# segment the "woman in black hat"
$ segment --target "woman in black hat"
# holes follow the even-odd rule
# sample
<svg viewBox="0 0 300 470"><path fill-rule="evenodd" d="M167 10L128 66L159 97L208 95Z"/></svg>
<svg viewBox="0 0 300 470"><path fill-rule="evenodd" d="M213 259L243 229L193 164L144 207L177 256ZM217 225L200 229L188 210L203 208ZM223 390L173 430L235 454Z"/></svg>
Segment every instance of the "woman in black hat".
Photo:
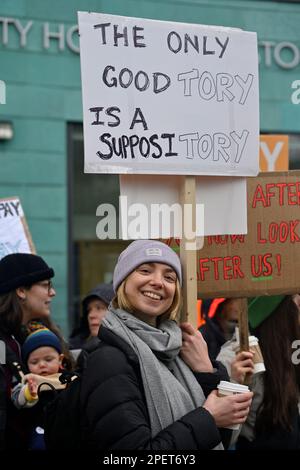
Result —
<svg viewBox="0 0 300 470"><path fill-rule="evenodd" d="M57 329L49 319L51 302L56 293L51 282L55 272L40 256L22 253L9 254L0 260L0 339L5 345L6 357L2 366L4 370L5 376L7 398L10 398L11 390L20 379L19 371L23 368L20 353L20 346L28 333L26 326L33 320L39 319L50 329L57 333ZM18 446L18 441L24 445L26 436L22 432L22 428L20 424L20 411L17 415L8 399L7 448L13 448Z"/></svg>
<svg viewBox="0 0 300 470"><path fill-rule="evenodd" d="M51 282L54 272L41 257L31 254L17 253L8 255L0 260L0 333L3 340L18 354L18 348L17 341L22 341L22 325L27 324L30 320L38 318L47 318L50 314L50 306L52 299L56 294Z"/></svg>

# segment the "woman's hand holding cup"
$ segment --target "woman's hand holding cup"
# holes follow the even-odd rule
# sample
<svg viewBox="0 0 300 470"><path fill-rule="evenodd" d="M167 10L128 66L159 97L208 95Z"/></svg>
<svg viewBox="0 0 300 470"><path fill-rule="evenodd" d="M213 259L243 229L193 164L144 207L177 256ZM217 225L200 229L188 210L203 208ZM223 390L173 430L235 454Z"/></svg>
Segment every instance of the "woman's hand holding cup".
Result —
<svg viewBox="0 0 300 470"><path fill-rule="evenodd" d="M223 396L219 396L217 391L213 390L209 395L203 406L213 417L216 423L217 427L233 429L238 429L240 424L244 423L246 421L250 408L253 395L253 392L238 393L234 393L230 395Z"/></svg>

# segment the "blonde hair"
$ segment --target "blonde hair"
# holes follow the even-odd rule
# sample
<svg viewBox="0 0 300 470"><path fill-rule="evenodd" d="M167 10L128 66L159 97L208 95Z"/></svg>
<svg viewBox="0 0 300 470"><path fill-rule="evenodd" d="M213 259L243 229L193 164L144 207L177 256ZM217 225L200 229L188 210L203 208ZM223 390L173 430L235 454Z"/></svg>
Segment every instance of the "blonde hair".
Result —
<svg viewBox="0 0 300 470"><path fill-rule="evenodd" d="M159 316L158 321L160 322L166 320L176 320L180 311L182 302L182 297L180 284L178 278L176 281L176 286L173 301L171 305L168 310ZM116 295L112 301L113 308L119 308L134 314L136 310L134 306L130 303L126 295L125 290L125 286L129 275L125 280L123 280L118 289Z"/></svg>

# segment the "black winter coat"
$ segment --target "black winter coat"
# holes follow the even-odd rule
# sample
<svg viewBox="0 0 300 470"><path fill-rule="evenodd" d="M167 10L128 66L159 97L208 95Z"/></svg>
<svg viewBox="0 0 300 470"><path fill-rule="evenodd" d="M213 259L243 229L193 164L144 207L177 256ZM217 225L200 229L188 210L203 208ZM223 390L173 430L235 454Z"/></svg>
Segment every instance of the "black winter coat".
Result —
<svg viewBox="0 0 300 470"><path fill-rule="evenodd" d="M6 424L6 386L5 373L0 363L0 451L5 449L4 448L4 435Z"/></svg>
<svg viewBox="0 0 300 470"><path fill-rule="evenodd" d="M207 318L205 325L201 326L199 330L202 334L204 339L207 343L209 356L211 360L215 360L219 353L222 346L226 341L224 334L219 326L218 321L214 318Z"/></svg>
<svg viewBox="0 0 300 470"><path fill-rule="evenodd" d="M300 450L300 417L298 407L296 407L290 420L291 429L290 431L283 429L277 425L270 430L264 433L256 434L255 438L251 442L244 437L239 437L236 447L237 450Z"/></svg>
<svg viewBox="0 0 300 470"><path fill-rule="evenodd" d="M115 450L139 450L197 450L212 449L220 442L222 437L211 414L202 407L197 408L152 437L149 418L138 359L132 348L123 340L109 330L102 326L99 332L101 343L98 349L90 355L86 369L83 375L81 393L81 402L83 421L84 448L100 451ZM220 364L214 363L218 370L213 373L195 373L196 377L206 395L212 391L220 380L228 380L226 369ZM231 435L230 430L227 439Z"/></svg>

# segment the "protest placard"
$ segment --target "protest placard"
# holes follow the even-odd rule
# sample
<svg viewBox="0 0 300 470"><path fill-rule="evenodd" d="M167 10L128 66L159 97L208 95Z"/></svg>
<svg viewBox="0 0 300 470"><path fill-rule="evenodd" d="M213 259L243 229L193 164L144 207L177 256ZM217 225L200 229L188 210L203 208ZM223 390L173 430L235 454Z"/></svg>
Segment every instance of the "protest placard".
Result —
<svg viewBox="0 0 300 470"><path fill-rule="evenodd" d="M227 235L206 237L203 249L197 252L197 260L198 297L246 297L299 292L300 252L300 171L261 173L257 178L247 178L248 196L248 235ZM179 241L172 240L168 241L174 249L179 249Z"/></svg>
<svg viewBox="0 0 300 470"><path fill-rule="evenodd" d="M196 175L215 176L256 176L259 170L258 160L259 140L258 62L256 33L221 27L158 21L101 14L78 12L79 26L84 125L85 173L110 173L139 175L178 175L183 176L180 192L180 203L183 208L181 232L184 240L181 251L184 273L184 297L190 297L186 284L187 279L196 282L196 272L195 231L189 238L185 231L186 221L191 218L189 226L195 225L196 203ZM196 294L194 299L185 313L194 315L196 311ZM193 245L193 254L182 253ZM139 238L135 232L128 238ZM189 207L193 216L188 218ZM144 199L137 202L144 204Z"/></svg>
<svg viewBox="0 0 300 470"><path fill-rule="evenodd" d="M229 28L159 21L102 14L79 12L80 50L83 99L85 160L85 173L208 175L252 176L258 174L259 130L257 37L255 33Z"/></svg>
<svg viewBox="0 0 300 470"><path fill-rule="evenodd" d="M15 197L0 199L0 259L9 254L14 253L35 253L35 249L31 237L26 221L25 217L19 198Z"/></svg>
<svg viewBox="0 0 300 470"><path fill-rule="evenodd" d="M136 238L157 238L180 237L182 232L180 194L181 177L176 175L171 177L166 175L158 175L154 178L150 175L120 175L120 191L121 197L125 198L126 204L123 205L124 211L119 211L122 220L121 229L121 238L125 239ZM247 207L246 182L244 177L205 176L196 176L196 215L197 227L196 234L198 238L204 235L235 234L247 234ZM139 216L139 232L135 222ZM168 231L169 235L164 235Z"/></svg>
<svg viewBox="0 0 300 470"><path fill-rule="evenodd" d="M260 137L260 156L259 160L260 166L260 171L287 171L289 168L289 135L273 134L261 134Z"/></svg>

